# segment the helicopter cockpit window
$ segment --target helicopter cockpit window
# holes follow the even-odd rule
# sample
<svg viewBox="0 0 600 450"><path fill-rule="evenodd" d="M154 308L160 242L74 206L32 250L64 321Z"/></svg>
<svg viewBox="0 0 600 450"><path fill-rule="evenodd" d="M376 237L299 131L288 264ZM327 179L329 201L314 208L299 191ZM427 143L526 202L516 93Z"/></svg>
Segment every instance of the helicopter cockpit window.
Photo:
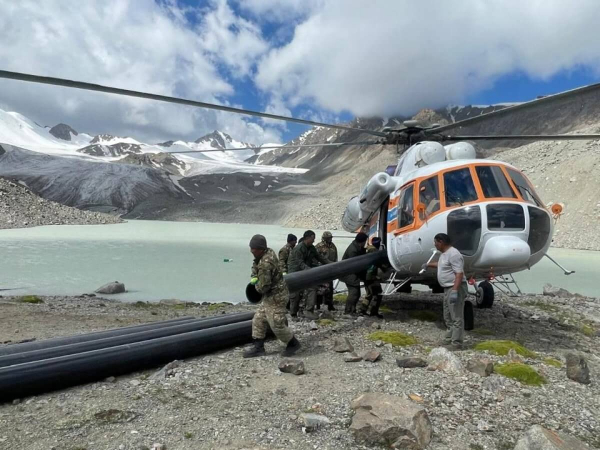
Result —
<svg viewBox="0 0 600 450"><path fill-rule="evenodd" d="M509 174L515 186L516 186L524 200L540 207L544 207L541 201L523 174L513 169L507 168Z"/></svg>
<svg viewBox="0 0 600 450"><path fill-rule="evenodd" d="M516 195L513 191L501 168L497 166L476 166L476 172L480 182L483 193L486 198L516 198Z"/></svg>
<svg viewBox="0 0 600 450"><path fill-rule="evenodd" d="M465 203L477 200L478 197L469 168L464 168L462 169L456 170L444 173L444 179L445 201L447 206L463 205Z"/></svg>
<svg viewBox="0 0 600 450"><path fill-rule="evenodd" d="M481 211L478 205L472 205L464 208L460 208L449 213L447 220L447 233L452 240L454 247L466 256L472 256L477 252L481 236L482 221L481 216Z"/></svg>
<svg viewBox="0 0 600 450"><path fill-rule="evenodd" d="M399 228L402 228L412 224L414 221L414 203L413 198L414 188L414 184L402 189L401 196L399 207Z"/></svg>
<svg viewBox="0 0 600 450"><path fill-rule="evenodd" d="M434 176L421 182L419 188L419 203L425 205L425 211L419 213L421 220L425 220L427 217L440 210L440 203L439 188L438 177Z"/></svg>

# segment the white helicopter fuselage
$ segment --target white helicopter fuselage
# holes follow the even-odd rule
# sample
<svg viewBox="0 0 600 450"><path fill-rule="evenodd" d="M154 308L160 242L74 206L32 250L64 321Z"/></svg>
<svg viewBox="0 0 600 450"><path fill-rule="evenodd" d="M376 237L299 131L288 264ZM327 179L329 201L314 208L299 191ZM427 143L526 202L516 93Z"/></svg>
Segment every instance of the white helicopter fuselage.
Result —
<svg viewBox="0 0 600 450"><path fill-rule="evenodd" d="M532 185L517 168L499 161L476 159L474 147L467 143L458 143L444 147L436 142L422 142L409 148L400 159L393 175L384 172L374 175L359 196L351 200L342 219L343 227L348 231L365 230L372 237L378 236L385 242L389 260L399 277L411 278L411 283L436 284L436 272L431 270L422 271L422 266L432 258L434 236L439 233L447 233L464 258L466 277L473 280L490 278L529 269L543 257L551 243L553 231L552 216L536 194Z"/></svg>

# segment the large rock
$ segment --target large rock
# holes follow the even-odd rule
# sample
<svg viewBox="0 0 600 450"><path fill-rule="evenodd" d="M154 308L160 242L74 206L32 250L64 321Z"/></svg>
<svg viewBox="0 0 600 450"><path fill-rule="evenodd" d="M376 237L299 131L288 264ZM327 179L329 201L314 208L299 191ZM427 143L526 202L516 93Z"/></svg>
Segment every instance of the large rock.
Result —
<svg viewBox="0 0 600 450"><path fill-rule="evenodd" d="M483 377L487 377L491 375L493 371L494 366L492 361L486 358L482 359L472 359L467 362L467 370L471 372L475 373Z"/></svg>
<svg viewBox="0 0 600 450"><path fill-rule="evenodd" d="M417 357L410 357L406 358L396 359L396 362L399 368L412 368L427 367L428 363L424 359Z"/></svg>
<svg viewBox="0 0 600 450"><path fill-rule="evenodd" d="M433 431L432 426L425 409L407 399L387 394L373 393L366 393L352 401L351 407L355 412L350 429L357 441L367 445L383 445L389 448L417 450L426 448L431 440Z"/></svg>
<svg viewBox="0 0 600 450"><path fill-rule="evenodd" d="M584 384L590 384L590 375L588 366L586 361L584 357L578 354L573 353L569 353L566 355L567 377L572 380Z"/></svg>
<svg viewBox="0 0 600 450"><path fill-rule="evenodd" d="M428 356L429 370L437 370L455 374L460 374L464 372L464 367L460 359L454 354L448 350L442 347L440 347L432 350Z"/></svg>
<svg viewBox="0 0 600 450"><path fill-rule="evenodd" d="M375 350L371 350L369 351L363 355L363 360L371 362L375 362L380 359L381 355L381 353Z"/></svg>
<svg viewBox="0 0 600 450"><path fill-rule="evenodd" d="M334 343L333 351L340 353L348 352L352 352L355 350L354 349L348 338L344 338L340 340L336 339Z"/></svg>
<svg viewBox="0 0 600 450"><path fill-rule="evenodd" d="M95 291L96 293L105 294L115 294L124 293L125 291L125 286L124 284L117 281L110 283L104 285Z"/></svg>
<svg viewBox="0 0 600 450"><path fill-rule="evenodd" d="M330 420L327 417L320 414L312 413L303 413L300 415L300 419L303 425L306 429L306 431L312 431L330 424Z"/></svg>
<svg viewBox="0 0 600 450"><path fill-rule="evenodd" d="M557 287L553 286L550 284L545 284L543 288L543 295L547 296L556 297L560 297L569 298L574 296L568 291L562 288Z"/></svg>
<svg viewBox="0 0 600 450"><path fill-rule="evenodd" d="M299 360L286 359L281 361L278 367L281 372L287 373L291 373L295 375L300 375L305 373L305 369L303 361Z"/></svg>
<svg viewBox="0 0 600 450"><path fill-rule="evenodd" d="M546 429L538 425L534 425L527 432L517 443L514 450L590 450L590 448L582 442L575 438Z"/></svg>

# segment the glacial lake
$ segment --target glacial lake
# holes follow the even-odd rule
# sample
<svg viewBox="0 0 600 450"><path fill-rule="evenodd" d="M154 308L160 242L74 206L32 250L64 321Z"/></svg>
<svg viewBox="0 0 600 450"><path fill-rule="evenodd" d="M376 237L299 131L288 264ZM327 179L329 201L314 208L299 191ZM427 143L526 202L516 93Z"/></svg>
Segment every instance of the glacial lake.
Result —
<svg viewBox="0 0 600 450"><path fill-rule="evenodd" d="M0 230L0 290L0 295L42 294L47 295L76 295L92 292L105 283L117 280L125 283L128 292L110 297L126 301L154 301L173 298L197 302L245 302L244 290L249 278L252 259L248 245L251 235L258 233L266 235L270 247L277 251L285 243L288 232L300 236L304 230L265 225L199 223L131 220L124 224L89 226L49 226L24 229ZM595 280L600 277L600 252L559 249L550 249L550 255L568 268L577 272L567 277L545 257L534 269L514 275L523 292L540 293L545 282L585 295L600 296L600 290ZM340 257L353 238L350 234L336 230L334 234ZM322 230L316 230L318 238Z"/></svg>

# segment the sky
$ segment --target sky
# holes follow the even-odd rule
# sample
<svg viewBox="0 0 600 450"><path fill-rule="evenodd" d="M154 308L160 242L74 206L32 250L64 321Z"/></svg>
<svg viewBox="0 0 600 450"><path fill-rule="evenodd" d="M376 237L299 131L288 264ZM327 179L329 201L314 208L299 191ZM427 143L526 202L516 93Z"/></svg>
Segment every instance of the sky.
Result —
<svg viewBox="0 0 600 450"><path fill-rule="evenodd" d="M523 101L600 81L600 28L596 23L600 7L598 0L465 0L450 2L443 0L283 0L44 0L0 1L0 69L72 79L332 123L363 117L411 116L423 108ZM0 79L0 109L19 112L43 125L68 124L82 132L134 137L147 143L175 139L194 140L218 128L236 139L255 144L287 142L305 130L304 126L145 100Z"/></svg>

